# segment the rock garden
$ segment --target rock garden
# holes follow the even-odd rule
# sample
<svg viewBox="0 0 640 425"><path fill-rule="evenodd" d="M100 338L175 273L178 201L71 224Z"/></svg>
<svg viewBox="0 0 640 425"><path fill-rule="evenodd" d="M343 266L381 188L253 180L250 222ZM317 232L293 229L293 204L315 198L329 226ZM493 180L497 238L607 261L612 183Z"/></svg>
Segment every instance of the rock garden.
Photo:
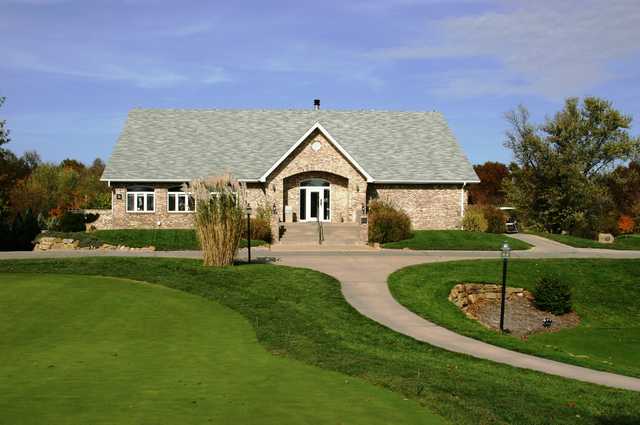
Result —
<svg viewBox="0 0 640 425"><path fill-rule="evenodd" d="M558 315L539 309L536 305L533 293L523 288L506 287L506 293L505 322L510 333L526 339L529 334L544 332L555 332L562 329L575 327L579 324L580 318L576 313L571 311L567 313ZM477 321L488 328L498 330L500 318L501 286L493 284L473 283L462 283L454 286L449 294L448 299L464 312L467 317Z"/></svg>

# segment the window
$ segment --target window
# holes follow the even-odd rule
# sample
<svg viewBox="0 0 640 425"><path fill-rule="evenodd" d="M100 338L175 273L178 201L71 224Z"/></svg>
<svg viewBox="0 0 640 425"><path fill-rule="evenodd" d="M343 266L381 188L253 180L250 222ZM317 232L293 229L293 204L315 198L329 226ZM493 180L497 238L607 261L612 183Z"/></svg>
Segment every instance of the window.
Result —
<svg viewBox="0 0 640 425"><path fill-rule="evenodd" d="M127 189L127 212L155 212L155 194L152 187L142 186L132 186Z"/></svg>
<svg viewBox="0 0 640 425"><path fill-rule="evenodd" d="M173 187L169 188L168 195L168 212L191 212L195 211L195 200L191 193L185 192L184 193L180 187Z"/></svg>

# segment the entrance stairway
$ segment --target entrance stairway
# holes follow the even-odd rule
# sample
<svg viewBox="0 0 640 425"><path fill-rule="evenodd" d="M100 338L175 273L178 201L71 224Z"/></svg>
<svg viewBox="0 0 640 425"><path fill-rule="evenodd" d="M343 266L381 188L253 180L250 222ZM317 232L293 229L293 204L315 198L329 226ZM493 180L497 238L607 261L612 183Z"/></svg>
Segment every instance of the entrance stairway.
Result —
<svg viewBox="0 0 640 425"><path fill-rule="evenodd" d="M323 223L324 241L320 245L319 238L319 231L317 222L308 223L284 223L284 232L280 240L281 246L307 246L318 245L330 247L343 246L363 246L367 244L360 239L360 225L351 223L341 223L337 224Z"/></svg>

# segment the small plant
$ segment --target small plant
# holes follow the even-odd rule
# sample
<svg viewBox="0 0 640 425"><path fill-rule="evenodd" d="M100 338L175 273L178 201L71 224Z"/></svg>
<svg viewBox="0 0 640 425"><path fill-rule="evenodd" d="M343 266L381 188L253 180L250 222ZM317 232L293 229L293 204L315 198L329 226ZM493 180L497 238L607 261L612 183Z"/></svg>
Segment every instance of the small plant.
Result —
<svg viewBox="0 0 640 425"><path fill-rule="evenodd" d="M402 210L394 206L391 202L377 199L369 202L368 215L368 238L370 242L384 243L400 241L411 237L411 222L409 216Z"/></svg>
<svg viewBox="0 0 640 425"><path fill-rule="evenodd" d="M465 212L462 222L463 229L467 231L476 232L486 232L488 227L488 223L484 216L482 209L476 206L469 206Z"/></svg>
<svg viewBox="0 0 640 425"><path fill-rule="evenodd" d="M540 310L547 311L557 315L563 314L571 311L572 305L572 295L570 286L565 282L561 281L558 277L552 276L543 276L537 283L534 290L534 303Z"/></svg>
<svg viewBox="0 0 640 425"><path fill-rule="evenodd" d="M483 213L487 223L487 232L492 233L504 233L506 230L505 222L506 222L504 213L499 209L493 206L485 206L483 209Z"/></svg>

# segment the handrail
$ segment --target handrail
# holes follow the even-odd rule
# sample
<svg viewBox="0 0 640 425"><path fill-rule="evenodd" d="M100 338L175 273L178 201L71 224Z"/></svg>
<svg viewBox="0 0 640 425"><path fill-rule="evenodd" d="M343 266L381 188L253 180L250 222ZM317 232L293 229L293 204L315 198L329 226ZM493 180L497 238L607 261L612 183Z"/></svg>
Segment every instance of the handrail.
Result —
<svg viewBox="0 0 640 425"><path fill-rule="evenodd" d="M318 213L317 217L318 231L318 241L320 245L323 243L324 239L324 230L322 221L320 220L320 216Z"/></svg>

